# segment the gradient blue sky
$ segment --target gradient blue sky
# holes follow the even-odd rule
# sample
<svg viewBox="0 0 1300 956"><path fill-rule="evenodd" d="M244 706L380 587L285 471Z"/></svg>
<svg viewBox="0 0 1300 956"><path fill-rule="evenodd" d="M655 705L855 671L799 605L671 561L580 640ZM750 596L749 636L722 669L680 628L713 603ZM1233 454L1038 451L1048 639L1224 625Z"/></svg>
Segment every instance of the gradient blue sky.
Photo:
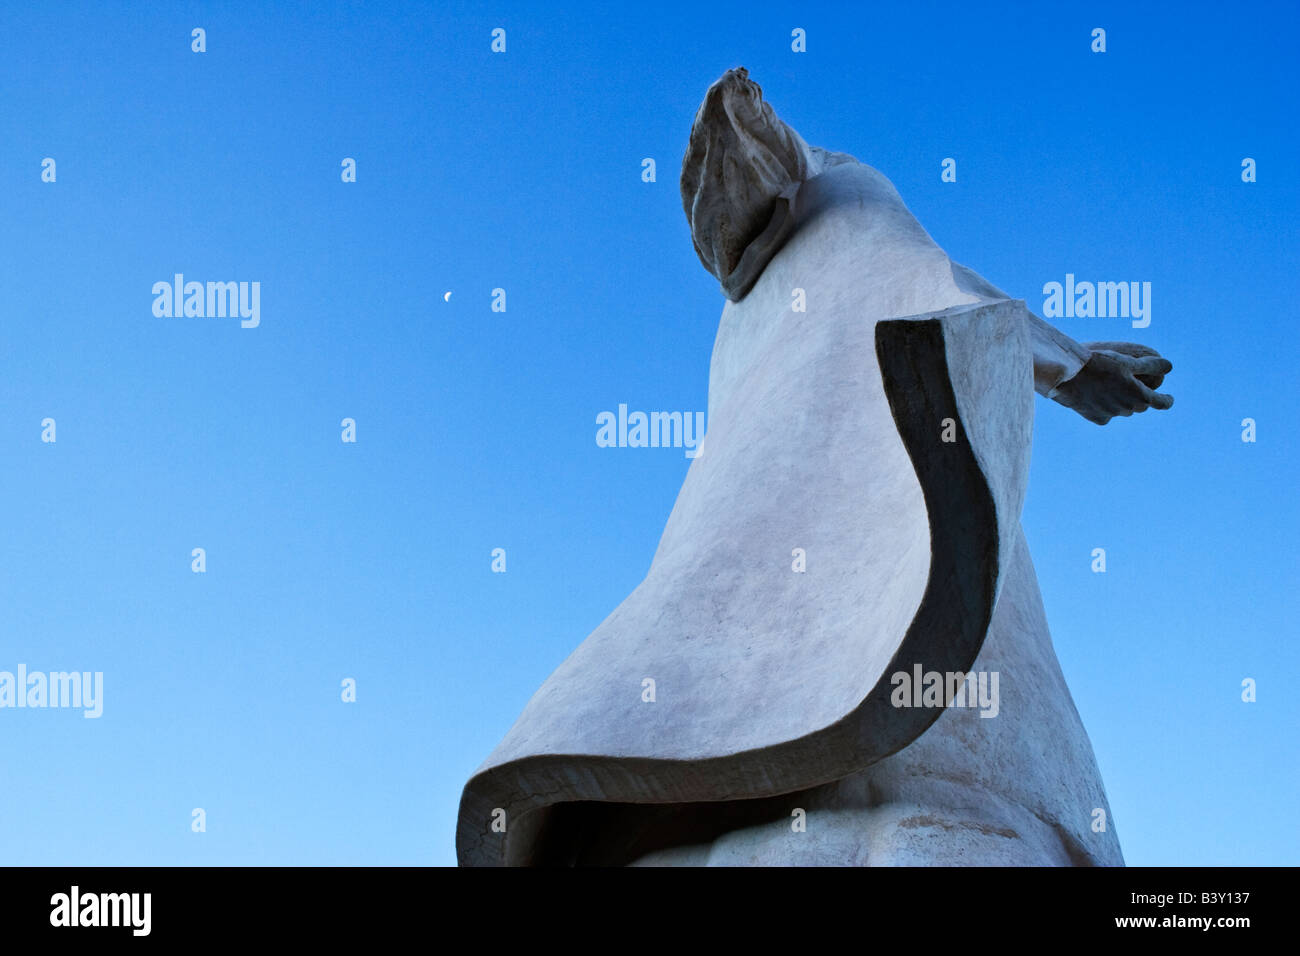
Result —
<svg viewBox="0 0 1300 956"><path fill-rule="evenodd" d="M679 450L598 449L594 416L607 408L703 410L721 295L692 252L676 180L691 120L706 86L729 66L747 65L777 111L812 143L852 153L890 176L922 223L952 256L1039 310L1043 283L1065 277L1153 282L1153 323L1139 331L1120 318L1061 320L1075 338L1140 340L1172 358L1175 408L1097 427L1041 399L1025 521L1060 659L1096 751L1129 864L1297 864L1296 543L1297 22L1296 5L1024 4L992 12L956 4L578 4L4 4L0 11L0 279L5 311L0 340L0 669L104 671L105 714L0 709L0 864L451 864L458 792L546 676L641 580L689 463ZM260 280L262 326L243 331L236 320L155 319L150 286L178 271L196 280ZM358 680L358 704L339 702L341 678ZM358 159L358 183L340 183L342 157ZM207 548L208 573L190 573L191 548ZM940 183L940 160L957 158L959 182ZM492 548L508 549L508 573L490 573ZM340 442L341 418L357 419L358 444ZM508 29L508 53L488 51L495 26ZM1107 548L1108 573L1090 572L1092 548ZM1258 680L1258 703L1240 702L1242 678ZM190 833L192 807L206 808L208 832ZM1108 53L1089 52L1095 26L1108 30ZM792 28L807 29L808 53L790 52ZM658 183L641 182L641 158L657 159ZM190 52L192 27L207 29L207 53ZM57 159L58 183L40 182L43 157ZM58 420L57 444L39 441L44 417ZM1258 183L1239 180L1245 156L1258 160ZM508 312L490 311L492 288L507 289ZM1239 439L1246 416L1258 419L1258 443Z"/></svg>

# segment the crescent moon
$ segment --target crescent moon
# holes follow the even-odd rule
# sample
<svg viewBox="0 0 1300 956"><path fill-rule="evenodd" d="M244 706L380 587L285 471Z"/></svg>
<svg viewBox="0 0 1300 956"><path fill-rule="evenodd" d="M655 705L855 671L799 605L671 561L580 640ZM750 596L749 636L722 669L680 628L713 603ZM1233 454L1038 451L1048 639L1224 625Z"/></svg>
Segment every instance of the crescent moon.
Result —
<svg viewBox="0 0 1300 956"><path fill-rule="evenodd" d="M443 297L445 302L449 302L452 292L448 290Z"/></svg>

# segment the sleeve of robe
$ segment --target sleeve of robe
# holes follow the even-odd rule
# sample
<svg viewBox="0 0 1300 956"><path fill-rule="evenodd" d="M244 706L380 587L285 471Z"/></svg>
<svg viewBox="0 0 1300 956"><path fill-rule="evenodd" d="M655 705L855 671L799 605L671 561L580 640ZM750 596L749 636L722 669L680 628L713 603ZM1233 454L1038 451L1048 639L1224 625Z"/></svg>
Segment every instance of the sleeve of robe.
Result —
<svg viewBox="0 0 1300 956"><path fill-rule="evenodd" d="M1090 349L1061 332L1049 323L1030 312L1030 341L1033 354L1035 391L1049 398L1054 398L1056 389L1064 382L1074 377L1088 360L1092 354Z"/></svg>
<svg viewBox="0 0 1300 956"><path fill-rule="evenodd" d="M1029 312L1031 349L1033 354L1035 391L1045 397L1054 398L1056 389L1077 374L1092 355L1089 348L1071 338L1035 314ZM953 263L953 271L959 283L971 293L989 298L1010 298L1006 294L969 268Z"/></svg>

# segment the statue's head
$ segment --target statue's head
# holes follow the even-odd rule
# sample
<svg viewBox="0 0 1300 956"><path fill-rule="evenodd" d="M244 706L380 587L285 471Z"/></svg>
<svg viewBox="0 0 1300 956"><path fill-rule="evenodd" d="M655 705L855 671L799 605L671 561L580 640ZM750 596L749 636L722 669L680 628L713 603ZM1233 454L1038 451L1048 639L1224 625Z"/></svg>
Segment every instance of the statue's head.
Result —
<svg viewBox="0 0 1300 956"><path fill-rule="evenodd" d="M818 163L813 150L791 127L777 117L744 67L729 70L709 88L695 118L681 174L681 193L696 252L706 269L718 278L731 298L740 298L757 275L742 278L734 275L746 249L770 226L778 197L811 176Z"/></svg>

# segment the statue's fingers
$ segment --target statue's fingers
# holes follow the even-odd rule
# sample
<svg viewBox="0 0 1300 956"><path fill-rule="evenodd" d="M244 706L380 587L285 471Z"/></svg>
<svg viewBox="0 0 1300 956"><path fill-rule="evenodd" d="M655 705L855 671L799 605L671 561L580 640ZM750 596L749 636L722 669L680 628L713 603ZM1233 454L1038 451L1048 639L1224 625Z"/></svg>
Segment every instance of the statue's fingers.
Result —
<svg viewBox="0 0 1300 956"><path fill-rule="evenodd" d="M1162 377L1170 372L1173 367L1170 361L1160 356L1156 355L1132 359L1132 366L1134 374L1140 376L1158 376Z"/></svg>
<svg viewBox="0 0 1300 956"><path fill-rule="evenodd" d="M1151 407L1162 410L1166 410L1171 407L1174 401L1173 396L1165 393L1159 393L1139 383L1139 386L1142 390L1147 403Z"/></svg>
<svg viewBox="0 0 1300 956"><path fill-rule="evenodd" d="M1092 342L1082 343L1089 349L1095 351L1100 350L1113 352L1134 358L1139 358L1160 355L1155 349L1138 343L1109 341L1103 342Z"/></svg>

